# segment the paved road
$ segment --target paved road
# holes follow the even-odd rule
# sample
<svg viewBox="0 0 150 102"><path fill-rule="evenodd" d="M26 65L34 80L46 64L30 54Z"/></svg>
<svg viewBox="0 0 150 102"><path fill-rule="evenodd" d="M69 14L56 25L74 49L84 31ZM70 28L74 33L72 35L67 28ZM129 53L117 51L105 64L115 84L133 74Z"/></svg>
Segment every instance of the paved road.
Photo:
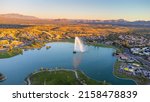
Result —
<svg viewBox="0 0 150 102"><path fill-rule="evenodd" d="M125 53L126 53L137 60L145 65L149 66L150 69L150 62L146 60L145 61L142 57L134 55L128 50L130 49L125 48Z"/></svg>

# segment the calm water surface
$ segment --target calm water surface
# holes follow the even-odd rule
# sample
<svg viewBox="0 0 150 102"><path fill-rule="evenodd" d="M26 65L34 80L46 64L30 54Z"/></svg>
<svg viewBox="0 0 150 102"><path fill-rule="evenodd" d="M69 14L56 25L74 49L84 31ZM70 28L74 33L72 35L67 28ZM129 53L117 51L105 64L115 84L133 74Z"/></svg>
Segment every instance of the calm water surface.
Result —
<svg viewBox="0 0 150 102"><path fill-rule="evenodd" d="M91 46L87 46L88 50L84 53L80 53L74 54L72 52L74 47L73 43L63 42L56 42L52 43L46 44L51 46L51 48L47 50L45 46L40 50L34 50L24 51L23 55L19 55L11 58L5 59L0 59L0 72L4 74L8 78L4 82L0 82L0 84L9 85L20 85L25 84L24 79L31 73L35 71L40 69L41 67L48 68L62 67L68 69L78 69L82 71L88 76L96 80L104 80L111 83L111 84L124 85L130 85L135 84L133 81L129 80L119 79L115 77L112 73L113 69L113 66L116 60L116 59L112 54L115 50L111 48L104 48Z"/></svg>

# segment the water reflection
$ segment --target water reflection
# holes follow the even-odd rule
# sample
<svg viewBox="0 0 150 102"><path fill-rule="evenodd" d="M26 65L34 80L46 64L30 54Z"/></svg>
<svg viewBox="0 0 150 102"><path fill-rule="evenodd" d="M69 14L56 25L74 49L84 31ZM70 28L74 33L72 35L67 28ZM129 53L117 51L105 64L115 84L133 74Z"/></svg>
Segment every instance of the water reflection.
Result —
<svg viewBox="0 0 150 102"><path fill-rule="evenodd" d="M78 69L82 59L83 53L77 53L73 55L73 67L74 69Z"/></svg>

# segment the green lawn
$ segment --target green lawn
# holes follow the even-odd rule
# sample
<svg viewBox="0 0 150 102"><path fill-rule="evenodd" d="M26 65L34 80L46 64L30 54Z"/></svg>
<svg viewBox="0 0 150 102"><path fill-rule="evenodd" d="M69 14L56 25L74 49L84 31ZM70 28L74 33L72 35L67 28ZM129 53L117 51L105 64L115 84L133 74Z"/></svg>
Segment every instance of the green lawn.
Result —
<svg viewBox="0 0 150 102"><path fill-rule="evenodd" d="M22 49L18 49L17 47L17 49L15 48L11 50L6 52L0 52L0 58L9 58L15 56L19 54L22 54Z"/></svg>
<svg viewBox="0 0 150 102"><path fill-rule="evenodd" d="M65 71L61 70L63 71L43 71L33 75L30 77L31 83L31 84L36 85L41 85L45 84L50 85L74 85L79 84L79 81L76 79L75 74L73 71Z"/></svg>
<svg viewBox="0 0 150 102"><path fill-rule="evenodd" d="M79 77L80 78L76 78L75 73L74 71L60 70L56 70L58 71L42 71L37 73L30 76L31 84L34 85L45 85L43 84L50 85L80 85L84 83L86 84L93 85L99 85L104 84L106 83L96 81L89 78L82 73L83 72L77 71L77 73Z"/></svg>

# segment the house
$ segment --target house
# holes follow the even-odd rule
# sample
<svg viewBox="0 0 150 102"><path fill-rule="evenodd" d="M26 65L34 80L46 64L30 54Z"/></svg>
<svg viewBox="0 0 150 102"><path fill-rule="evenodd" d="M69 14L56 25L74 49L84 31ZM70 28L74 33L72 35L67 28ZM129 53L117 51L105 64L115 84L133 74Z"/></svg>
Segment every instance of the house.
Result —
<svg viewBox="0 0 150 102"><path fill-rule="evenodd" d="M139 48L132 48L130 49L133 54L140 54L138 53L142 50Z"/></svg>
<svg viewBox="0 0 150 102"><path fill-rule="evenodd" d="M21 46L23 43L24 42L16 41L12 41L10 45L16 47Z"/></svg>
<svg viewBox="0 0 150 102"><path fill-rule="evenodd" d="M149 56L150 54L150 48L149 47L145 47L143 48L132 48L130 49L133 54L144 55Z"/></svg>
<svg viewBox="0 0 150 102"><path fill-rule="evenodd" d="M131 65L138 67L140 67L140 65L136 63L134 63Z"/></svg>
<svg viewBox="0 0 150 102"><path fill-rule="evenodd" d="M128 57L127 56L123 54L119 54L120 59L123 60L128 60Z"/></svg>
<svg viewBox="0 0 150 102"><path fill-rule="evenodd" d="M108 41L104 43L107 45L112 45L114 43L112 41Z"/></svg>

